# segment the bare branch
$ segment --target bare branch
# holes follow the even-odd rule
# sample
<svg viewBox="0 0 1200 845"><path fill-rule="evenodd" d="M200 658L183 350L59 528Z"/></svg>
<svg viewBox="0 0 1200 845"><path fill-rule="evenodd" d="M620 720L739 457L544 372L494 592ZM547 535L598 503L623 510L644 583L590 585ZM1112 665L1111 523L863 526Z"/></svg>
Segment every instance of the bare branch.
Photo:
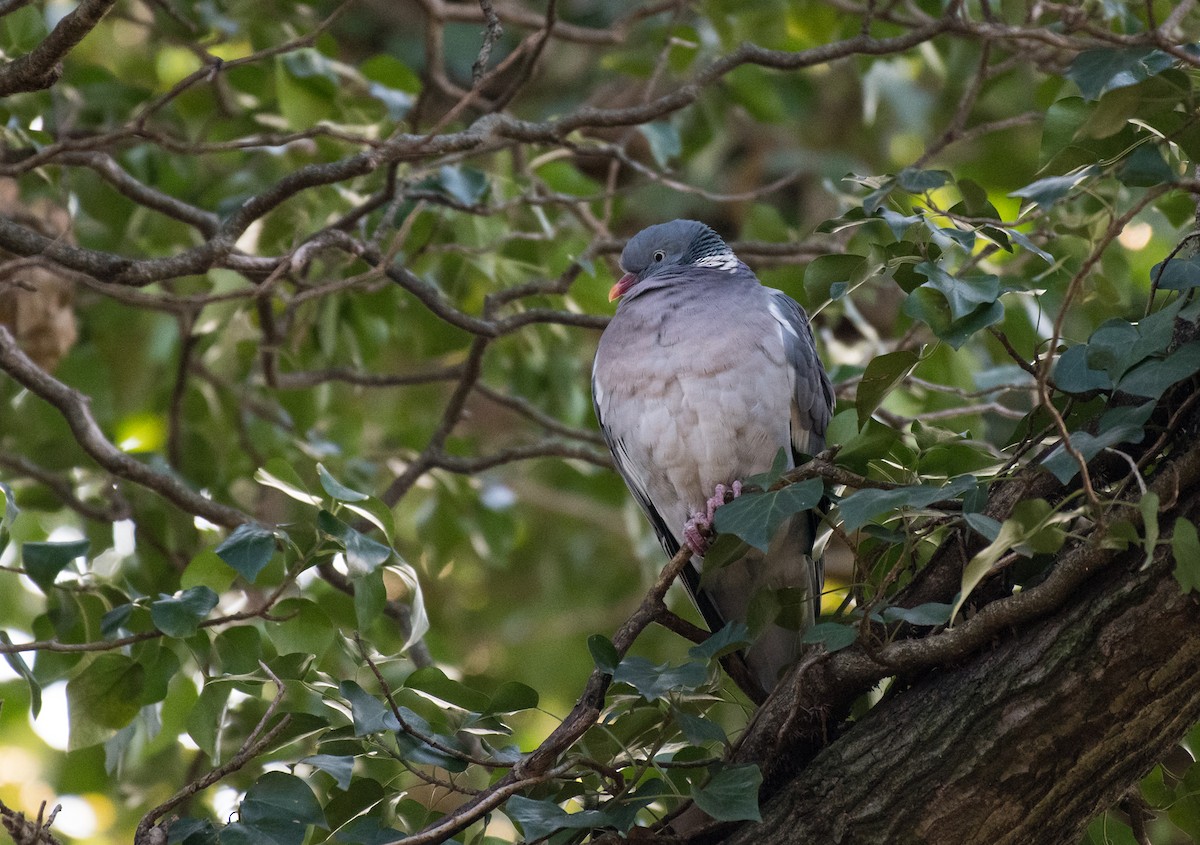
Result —
<svg viewBox="0 0 1200 845"><path fill-rule="evenodd" d="M62 75L61 62L72 49L97 26L117 0L81 0L80 4L60 20L50 34L29 53L0 66L0 97L15 93L41 90L51 87Z"/></svg>

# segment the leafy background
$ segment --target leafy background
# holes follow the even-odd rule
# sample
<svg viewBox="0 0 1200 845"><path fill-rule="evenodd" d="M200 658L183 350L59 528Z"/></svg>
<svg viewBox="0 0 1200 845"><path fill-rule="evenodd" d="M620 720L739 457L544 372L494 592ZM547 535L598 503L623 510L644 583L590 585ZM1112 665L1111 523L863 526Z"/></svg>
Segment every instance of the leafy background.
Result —
<svg viewBox="0 0 1200 845"><path fill-rule="evenodd" d="M33 361L3 357L0 465L4 503L0 603L9 671L0 679L0 801L16 810L63 803L56 831L86 841L130 841L148 811L224 764L225 777L170 807L171 840L381 842L432 823L541 741L571 709L594 665L617 676L603 726L588 732L563 776L526 791L470 830L494 841L649 822L686 796L720 818L754 818L757 769L715 762L751 709L712 662L739 632L699 650L658 626L645 629L626 658L608 640L654 582L661 554L603 452L588 399L589 366L624 238L648 224L686 215L716 226L766 282L807 307L839 394L836 466L864 488L843 500L829 550L829 610L874 606L889 620L942 624L957 607L887 608L887 599L924 562L959 509L990 544L964 582L964 597L997 564L1043 561L1070 540L1076 509L1123 488L1078 480L1079 460L1065 449L1045 463L1074 495L1028 504L1003 525L981 513L987 485L1070 432L1083 459L1141 435L1156 400L1200 369L1194 346L1173 347L1174 322L1198 276L1186 240L1195 220L1197 16L1192 4L1115 2L1031 11L1018 4L856 4L816 2L606 4L119 2L65 58L60 81L28 91L2 78L5 273L0 279L0 314ZM1157 843L1200 835L1192 759L1181 753L1143 783ZM13 1L0 6L0 43L10 61L40 45L71 9ZM1199 586L1200 550L1185 521L1171 537L1183 585ZM84 408L123 459L102 455L69 426ZM842 614L812 634L833 650L857 637L858 621ZM1092 824L1092 841L1134 841L1119 815ZM38 391L38 370L79 394ZM1157 549L1159 537L1131 528L1126 541ZM139 484L128 458L163 480ZM671 593L671 608L694 620L684 597ZM719 527L746 535L736 510Z"/></svg>

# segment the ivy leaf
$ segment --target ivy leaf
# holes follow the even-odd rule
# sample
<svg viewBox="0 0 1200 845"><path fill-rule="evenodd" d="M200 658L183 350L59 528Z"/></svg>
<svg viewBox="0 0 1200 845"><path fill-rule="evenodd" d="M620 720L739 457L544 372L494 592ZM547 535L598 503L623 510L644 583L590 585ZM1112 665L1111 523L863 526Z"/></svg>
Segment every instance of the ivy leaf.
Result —
<svg viewBox="0 0 1200 845"><path fill-rule="evenodd" d="M952 605L938 602L929 602L911 608L899 607L888 607L883 610L881 615L885 622L895 622L899 621L918 626L935 626L947 624L951 617Z"/></svg>
<svg viewBox="0 0 1200 845"><path fill-rule="evenodd" d="M203 621L219 601L218 595L208 587L198 586L187 589L172 596L163 596L151 604L150 609L152 620L156 628L171 637L182 638L190 636L196 632L198 624Z"/></svg>
<svg viewBox="0 0 1200 845"><path fill-rule="evenodd" d="M702 746L713 741L724 745L728 745L728 738L723 728L717 723L712 720L702 716L694 715L673 707L672 712L672 717L691 745Z"/></svg>
<svg viewBox="0 0 1200 845"><path fill-rule="evenodd" d="M1093 166L1088 166L1068 174L1042 178L1014 191L1010 192L1009 196L1022 198L1028 200L1030 204L1045 207L1050 205L1065 196L1077 186L1099 170Z"/></svg>
<svg viewBox="0 0 1200 845"><path fill-rule="evenodd" d="M600 810L585 810L570 814L552 801L527 798L523 796L512 796L505 805L505 813L514 821L521 825L525 840L531 842L545 838L557 831L565 829L578 830L588 830L605 825L607 817Z"/></svg>
<svg viewBox="0 0 1200 845"><path fill-rule="evenodd" d="M988 274L981 274L959 277L951 275L934 263L926 261L919 264L914 268L917 272L927 277L929 287L941 293L949 305L952 320L957 321L975 313L978 309L994 303L1000 294L999 277Z"/></svg>
<svg viewBox="0 0 1200 845"><path fill-rule="evenodd" d="M1178 176L1166 161L1158 148L1152 144L1144 143L1133 150L1128 157L1124 159L1115 174L1118 180L1123 184L1134 187L1150 187L1173 183Z"/></svg>
<svg viewBox="0 0 1200 845"><path fill-rule="evenodd" d="M345 791L349 789L355 760L354 756L341 756L326 754L318 754L304 758L298 762L310 764L331 775L335 780L339 789Z"/></svg>
<svg viewBox="0 0 1200 845"><path fill-rule="evenodd" d="M367 692L354 681L342 681L339 685L339 693L351 706L355 736L365 736L377 733L400 730L400 725L393 712L381 701Z"/></svg>
<svg viewBox="0 0 1200 845"><path fill-rule="evenodd" d="M482 711L484 715L503 714L538 708L539 700L539 695L537 691L522 683L515 681L506 681L492 695L486 707Z"/></svg>
<svg viewBox="0 0 1200 845"><path fill-rule="evenodd" d="M1065 72L1066 77L1076 83L1085 98L1095 100L1108 91L1138 83L1160 73L1173 65L1176 60L1161 50L1142 47L1108 48L1084 51L1075 57Z"/></svg>
<svg viewBox="0 0 1200 845"><path fill-rule="evenodd" d="M638 125L638 131L646 138L656 165L663 170L668 169L671 161L679 156L682 150L682 141L678 129L669 121L656 121Z"/></svg>
<svg viewBox="0 0 1200 845"><path fill-rule="evenodd" d="M239 809L240 823L279 845L302 845L309 825L326 826L325 815L311 788L301 779L285 772L269 771L264 774L248 789Z"/></svg>
<svg viewBox="0 0 1200 845"><path fill-rule="evenodd" d="M1165 358L1153 358L1139 364L1126 373L1116 385L1117 390L1137 396L1157 398L1170 387L1200 371L1200 341L1193 341L1182 346Z"/></svg>
<svg viewBox="0 0 1200 845"><path fill-rule="evenodd" d="M1152 564L1154 555L1157 549L1160 532L1158 519L1160 499L1157 493L1149 492L1140 499L1138 506L1143 518L1145 558L1142 567L1144 569Z"/></svg>
<svg viewBox="0 0 1200 845"><path fill-rule="evenodd" d="M144 666L125 655L114 653L106 653L98 656L84 667L82 671L68 681L66 689L70 722L69 749L75 750L105 741L116 731L126 726L140 710L145 677Z"/></svg>
<svg viewBox="0 0 1200 845"><path fill-rule="evenodd" d="M1192 256L1187 258L1175 257L1166 262L1160 262L1154 265L1150 272L1152 282L1156 281L1159 288L1173 290L1188 290L1200 286L1200 256Z"/></svg>
<svg viewBox="0 0 1200 845"><path fill-rule="evenodd" d="M25 680L30 690L30 707L33 718L37 718L40 712L42 704L42 689L20 652L6 652L4 656L7 663L13 670ZM14 644L7 631L0 630L0 643L10 647Z"/></svg>
<svg viewBox="0 0 1200 845"><path fill-rule="evenodd" d="M1020 541L1024 535L1024 531L1020 523L1013 518L1004 521L994 540L985 548L976 554L964 568L959 593L951 609L950 620L954 619L975 587L991 572L993 566Z"/></svg>
<svg viewBox="0 0 1200 845"><path fill-rule="evenodd" d="M1175 520L1171 542L1175 565L1173 574L1185 594L1194 591L1200 591L1200 538L1195 524L1180 516Z"/></svg>
<svg viewBox="0 0 1200 845"><path fill-rule="evenodd" d="M488 708L490 700L487 695L447 676L440 668L430 666L416 669L409 675L404 684L406 688L421 691L468 712L480 713Z"/></svg>
<svg viewBox="0 0 1200 845"><path fill-rule="evenodd" d="M449 196L464 206L474 206L482 199L489 187L489 181L486 173L471 167L446 165L440 168L437 177L437 185Z"/></svg>
<svg viewBox="0 0 1200 845"><path fill-rule="evenodd" d="M86 555L90 547L90 541L83 539L64 542L27 542L22 545L22 560L26 574L45 594L49 594L57 576L67 565L77 558Z"/></svg>
<svg viewBox="0 0 1200 845"><path fill-rule="evenodd" d="M587 645L596 667L604 674L613 675L620 662L620 658L616 649L612 642L605 635L595 634L588 637Z"/></svg>
<svg viewBox="0 0 1200 845"><path fill-rule="evenodd" d="M824 491L823 479L815 478L784 487L776 491L746 493L719 508L714 515L714 524L719 533L732 534L761 550L766 551L777 530L784 520L802 511L811 509L819 503Z"/></svg>
<svg viewBox="0 0 1200 845"><path fill-rule="evenodd" d="M692 798L706 814L719 821L738 821L742 820L761 821L758 799L758 791L762 782L762 774L757 765L736 765L714 764L709 781L702 787L692 786Z"/></svg>
<svg viewBox="0 0 1200 845"><path fill-rule="evenodd" d="M832 653L843 649L851 645L858 639L858 627L850 624L828 621L830 622L819 622L806 629L802 639L803 643L823 645L827 652Z"/></svg>
<svg viewBox="0 0 1200 845"><path fill-rule="evenodd" d="M689 656L695 660L704 661L710 661L748 645L753 641L746 624L734 621L727 624L717 631L713 633L701 643L691 647L688 652Z"/></svg>
<svg viewBox="0 0 1200 845"><path fill-rule="evenodd" d="M910 193L918 194L941 187L951 180L951 174L946 171L938 170L923 170L909 167L903 169L896 177L897 184L904 190Z"/></svg>
<svg viewBox="0 0 1200 845"><path fill-rule="evenodd" d="M329 496L341 502L360 502L369 499L369 495L352 489L346 486L333 477L322 464L317 463L318 477L322 487Z"/></svg>
<svg viewBox="0 0 1200 845"><path fill-rule="evenodd" d="M706 666L697 662L688 662L678 666L667 664L655 664L645 658L634 656L623 659L612 676L615 682L624 683L633 687L644 698L648 701L668 698L668 693L682 689L694 689L706 682L708 674Z"/></svg>
<svg viewBox="0 0 1200 845"><path fill-rule="evenodd" d="M317 522L319 528L333 539L345 550L347 567L353 576L363 575L373 572L390 559L394 551L390 547L371 539L336 517L327 510L322 509L318 515Z"/></svg>
<svg viewBox="0 0 1200 845"><path fill-rule="evenodd" d="M921 508L941 500L955 498L976 485L975 477L964 474L941 486L927 484L902 487L889 490L865 489L854 492L839 504L844 529L848 532L855 531L880 514L903 507Z"/></svg>
<svg viewBox="0 0 1200 845"><path fill-rule="evenodd" d="M1108 374L1101 369L1094 369L1089 365L1088 344L1079 344L1068 348L1058 357L1053 370L1054 382L1059 389L1067 393L1082 394L1095 390L1109 390L1112 386L1112 381Z"/></svg>
<svg viewBox="0 0 1200 845"><path fill-rule="evenodd" d="M902 349L874 357L866 367L858 387L855 404L860 428L862 428L889 393L908 376L919 362L921 357L913 350Z"/></svg>
<svg viewBox="0 0 1200 845"><path fill-rule="evenodd" d="M262 526L250 523L245 523L236 527L232 533L220 544L216 547L215 552L225 563L236 571L250 583L254 583L257 577L270 562L275 553L276 545L274 534Z"/></svg>

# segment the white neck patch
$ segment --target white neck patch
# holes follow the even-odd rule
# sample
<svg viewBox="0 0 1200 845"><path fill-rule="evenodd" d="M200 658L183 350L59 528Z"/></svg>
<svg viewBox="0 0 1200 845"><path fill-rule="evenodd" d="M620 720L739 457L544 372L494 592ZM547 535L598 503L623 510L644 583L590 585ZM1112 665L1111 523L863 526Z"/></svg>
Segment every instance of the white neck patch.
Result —
<svg viewBox="0 0 1200 845"><path fill-rule="evenodd" d="M695 266L724 270L731 273L736 272L740 261L732 251L727 251L719 254L707 256L696 261Z"/></svg>

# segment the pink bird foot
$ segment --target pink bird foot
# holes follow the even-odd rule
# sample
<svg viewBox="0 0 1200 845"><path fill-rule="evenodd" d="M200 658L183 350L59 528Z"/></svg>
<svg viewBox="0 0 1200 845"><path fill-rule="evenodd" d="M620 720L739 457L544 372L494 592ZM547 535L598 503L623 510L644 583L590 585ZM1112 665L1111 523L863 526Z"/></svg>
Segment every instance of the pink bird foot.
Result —
<svg viewBox="0 0 1200 845"><path fill-rule="evenodd" d="M723 484L716 484L714 495L707 500L704 510L693 511L683 528L685 544L695 553L702 556L706 553L714 536L713 523L714 514L718 508L741 495L743 487L741 480L736 480L728 487Z"/></svg>

